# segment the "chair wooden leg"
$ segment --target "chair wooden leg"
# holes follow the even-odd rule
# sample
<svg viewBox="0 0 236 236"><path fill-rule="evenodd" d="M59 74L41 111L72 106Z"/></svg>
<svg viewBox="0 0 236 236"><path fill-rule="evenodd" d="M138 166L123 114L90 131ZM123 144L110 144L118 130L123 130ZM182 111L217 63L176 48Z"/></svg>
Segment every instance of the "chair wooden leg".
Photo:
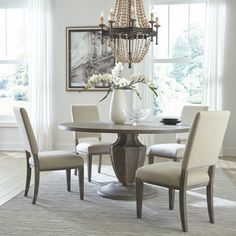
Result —
<svg viewBox="0 0 236 236"><path fill-rule="evenodd" d="M171 188L169 188L169 210L173 210L174 208L175 193L175 189Z"/></svg>
<svg viewBox="0 0 236 236"><path fill-rule="evenodd" d="M102 155L99 155L99 159L98 168L98 173L101 173L101 169L102 159Z"/></svg>
<svg viewBox="0 0 236 236"><path fill-rule="evenodd" d="M34 190L34 194L32 202L32 204L36 204L38 194L39 186L40 177L40 173L38 168L35 168L35 179Z"/></svg>
<svg viewBox="0 0 236 236"><path fill-rule="evenodd" d="M149 153L148 163L151 164L155 163L154 162L154 155L150 155Z"/></svg>
<svg viewBox="0 0 236 236"><path fill-rule="evenodd" d="M31 168L29 163L30 153L26 151L25 153L26 155L26 180L25 191L24 196L27 196L28 194L30 184L31 178L31 172L32 174Z"/></svg>
<svg viewBox="0 0 236 236"><path fill-rule="evenodd" d="M136 204L137 214L137 218L142 218L142 209L143 193L143 181L139 179L136 179Z"/></svg>
<svg viewBox="0 0 236 236"><path fill-rule="evenodd" d="M29 164L27 160L26 175L25 189L25 193L24 196L27 197L28 195L29 189L31 177L31 172L32 172Z"/></svg>
<svg viewBox="0 0 236 236"><path fill-rule="evenodd" d="M88 170L88 181L91 182L91 178L92 168L92 155L88 155L88 160L87 164Z"/></svg>
<svg viewBox="0 0 236 236"><path fill-rule="evenodd" d="M188 232L187 220L186 209L186 190L187 189L183 188L179 190L179 201L180 215L181 219L182 229L184 232Z"/></svg>
<svg viewBox="0 0 236 236"><path fill-rule="evenodd" d="M213 198L213 188L214 178L215 166L211 166L210 168L209 166L209 170L210 182L206 189L207 199L208 212L210 223L215 223L214 211Z"/></svg>
<svg viewBox="0 0 236 236"><path fill-rule="evenodd" d="M78 174L79 180L79 184L80 198L82 201L84 198L84 166L80 166L79 169L79 176Z"/></svg>
<svg viewBox="0 0 236 236"><path fill-rule="evenodd" d="M71 190L71 169L67 169L66 172L67 187L67 191L70 192Z"/></svg>

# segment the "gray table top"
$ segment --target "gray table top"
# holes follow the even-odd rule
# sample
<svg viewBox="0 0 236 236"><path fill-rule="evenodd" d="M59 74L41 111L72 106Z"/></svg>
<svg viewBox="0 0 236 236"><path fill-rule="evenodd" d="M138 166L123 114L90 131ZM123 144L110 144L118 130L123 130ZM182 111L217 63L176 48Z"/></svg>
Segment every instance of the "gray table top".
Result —
<svg viewBox="0 0 236 236"><path fill-rule="evenodd" d="M124 124L122 125L114 124L107 122L98 121L96 122L73 122L63 123L59 124L59 128L63 130L71 131L88 132L109 133L140 134L152 134L173 133L180 133L189 132L190 128L190 126L188 125L184 125L180 124L176 125L164 125L158 122L144 122L140 125L135 126L131 124Z"/></svg>

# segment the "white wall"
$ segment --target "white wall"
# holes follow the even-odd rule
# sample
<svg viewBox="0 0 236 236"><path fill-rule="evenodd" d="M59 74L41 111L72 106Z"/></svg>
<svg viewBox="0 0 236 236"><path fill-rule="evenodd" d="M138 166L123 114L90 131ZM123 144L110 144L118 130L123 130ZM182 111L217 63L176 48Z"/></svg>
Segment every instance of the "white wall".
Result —
<svg viewBox="0 0 236 236"><path fill-rule="evenodd" d="M100 116L102 120L107 120L107 116L109 111L109 107L110 97L99 103L99 101L105 94L105 92L85 92L81 93L75 92L66 92L66 45L65 28L68 26L95 26L99 24L100 15L103 10L105 16L108 15L110 8L114 6L115 0L98 0L100 1L88 0L85 1L81 0L53 0L53 25L54 33L53 31L54 39L54 77L53 86L54 90L53 103L53 142L56 148L67 148L73 146L73 136L71 132L62 131L58 129L58 123L70 121L70 109L69 111L70 104L97 104L99 109ZM106 134L105 138L110 137Z"/></svg>
<svg viewBox="0 0 236 236"><path fill-rule="evenodd" d="M236 0L227 0L226 13L226 33L225 35L226 41L225 41L224 70L223 97L223 109L230 110L231 114L229 123L224 142L224 155L232 155L236 156L236 98L236 48L235 44L236 40L236 13L235 15L236 9Z"/></svg>
<svg viewBox="0 0 236 236"><path fill-rule="evenodd" d="M70 104L80 103L82 104L89 103L98 104L100 115L102 120L107 120L109 108L110 97L99 104L100 97L101 99L105 92L86 92L82 93L74 92L66 92L66 46L65 27L70 26L89 26L98 24L101 11L106 15L108 14L110 7L114 6L115 0L53 0L53 24L54 46L54 67L53 86L54 90L53 103L53 108L52 112L53 116L53 142L55 148L69 148L73 147L73 140L72 133L64 131L58 129L58 123L70 121L70 113L69 108ZM223 108L231 110L231 117L224 144L224 154L236 156L236 125L234 121L236 117L236 104L235 106L236 96L235 92L236 86L236 63L235 65L236 51L235 43L236 41L236 28L234 24L236 21L236 0L228 0L227 13L227 26L225 60L224 76L225 82L223 85ZM0 148L19 147L19 136L16 128L0 128ZM115 136L104 135L105 139ZM161 142L166 137L160 137Z"/></svg>
<svg viewBox="0 0 236 236"><path fill-rule="evenodd" d="M7 125L7 126L4 124L5 127L0 126L0 150L8 150L21 149L20 136L18 132L18 129L16 128L16 124Z"/></svg>

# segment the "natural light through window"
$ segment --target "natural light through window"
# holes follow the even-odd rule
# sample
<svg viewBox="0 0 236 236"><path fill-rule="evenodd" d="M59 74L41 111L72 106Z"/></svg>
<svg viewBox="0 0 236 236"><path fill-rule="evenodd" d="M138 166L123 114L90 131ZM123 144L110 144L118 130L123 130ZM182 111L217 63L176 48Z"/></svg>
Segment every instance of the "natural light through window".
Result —
<svg viewBox="0 0 236 236"><path fill-rule="evenodd" d="M171 116L178 116L184 104L201 104L202 100L203 67L204 41L205 19L205 1L170 1L154 1L153 9L159 17L161 27L159 29L159 45L157 46L153 43L153 79L159 90L159 96L156 98L154 103L156 115Z"/></svg>
<svg viewBox="0 0 236 236"><path fill-rule="evenodd" d="M24 8L1 8L0 11L0 108L0 120L8 121L13 119L13 106L20 104L27 107L28 101L28 84L27 47L27 19L26 21L27 13Z"/></svg>

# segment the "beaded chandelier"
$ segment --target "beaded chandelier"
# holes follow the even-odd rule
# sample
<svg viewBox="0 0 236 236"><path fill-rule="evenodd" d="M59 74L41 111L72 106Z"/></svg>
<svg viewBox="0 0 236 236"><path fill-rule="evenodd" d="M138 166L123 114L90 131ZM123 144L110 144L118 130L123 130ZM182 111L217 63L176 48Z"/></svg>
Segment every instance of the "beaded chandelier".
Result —
<svg viewBox="0 0 236 236"><path fill-rule="evenodd" d="M148 21L145 15L143 0L116 0L115 9L111 9L108 21L108 27L104 23L104 16L102 12L100 19L100 25L102 33L102 44L103 42L103 37L109 37L110 41L110 46L112 50L114 56L118 62L128 63L130 69L132 63L138 63L142 61L144 57L147 53L149 49L150 43L153 42L153 38L156 37L156 44L158 44L158 27L160 26L158 23L158 17L154 18L154 14L155 13L151 12L151 19L152 20Z"/></svg>

